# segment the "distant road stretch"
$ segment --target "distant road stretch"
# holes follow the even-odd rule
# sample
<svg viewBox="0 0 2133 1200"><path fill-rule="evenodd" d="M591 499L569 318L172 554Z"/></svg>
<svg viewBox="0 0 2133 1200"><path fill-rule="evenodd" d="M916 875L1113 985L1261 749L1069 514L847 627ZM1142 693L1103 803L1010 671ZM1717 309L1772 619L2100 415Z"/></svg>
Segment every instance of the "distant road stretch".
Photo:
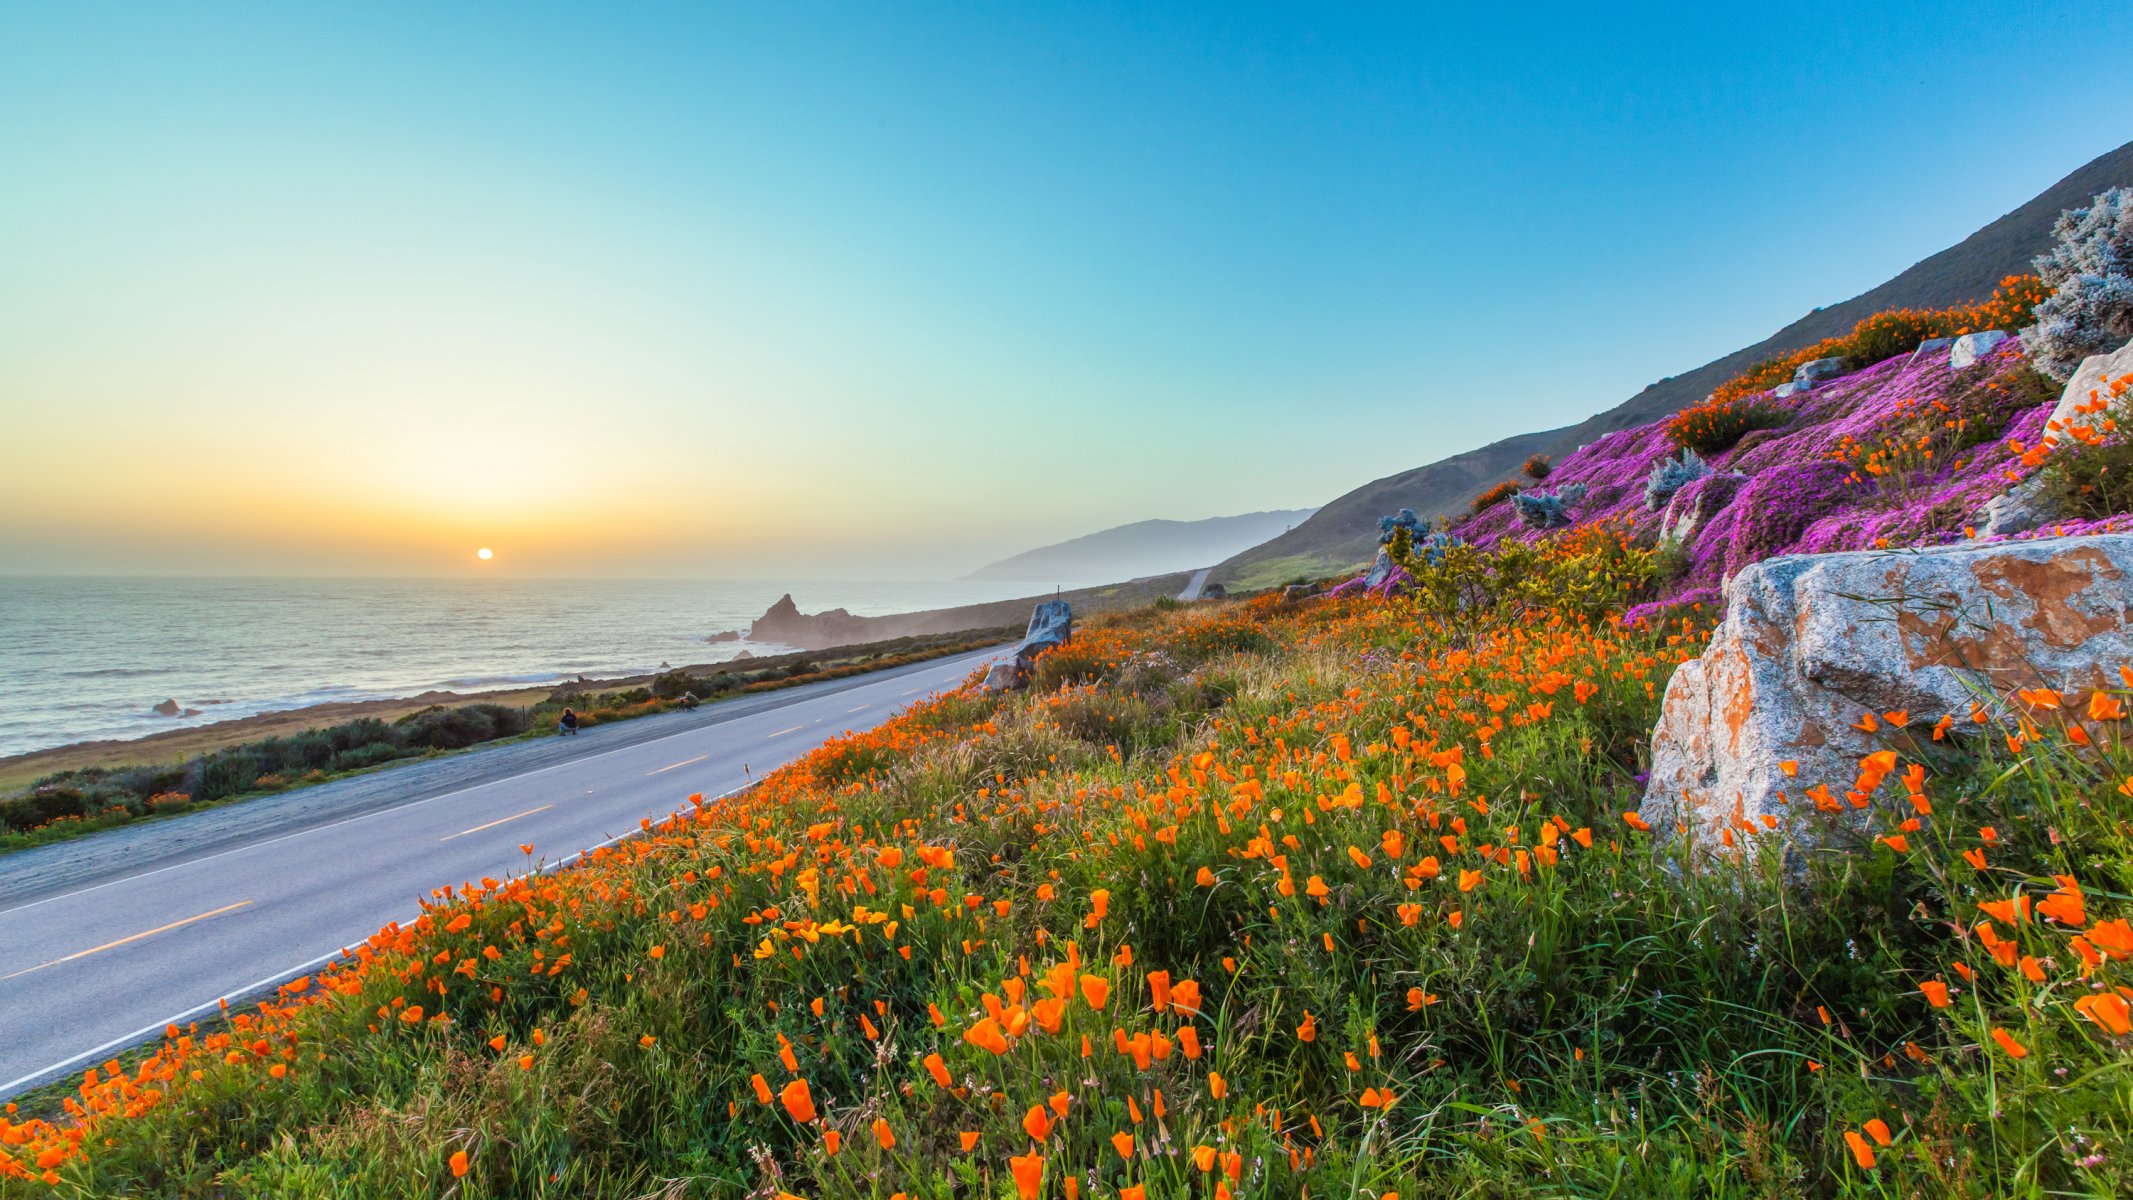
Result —
<svg viewBox="0 0 2133 1200"><path fill-rule="evenodd" d="M984 651L874 674L708 704L694 713L662 715L415 764L0 858L0 1099L86 1067L179 1023L323 965L392 920L411 920L433 887L525 872L537 858L553 862L638 831L640 817L664 818L696 791L717 796L804 754L831 735L873 727L912 701L954 687L998 652Z"/></svg>
<svg viewBox="0 0 2133 1200"><path fill-rule="evenodd" d="M1194 573L1186 586L1177 598L1182 601L1193 601L1199 599L1206 584L1213 567L1201 569Z"/></svg>

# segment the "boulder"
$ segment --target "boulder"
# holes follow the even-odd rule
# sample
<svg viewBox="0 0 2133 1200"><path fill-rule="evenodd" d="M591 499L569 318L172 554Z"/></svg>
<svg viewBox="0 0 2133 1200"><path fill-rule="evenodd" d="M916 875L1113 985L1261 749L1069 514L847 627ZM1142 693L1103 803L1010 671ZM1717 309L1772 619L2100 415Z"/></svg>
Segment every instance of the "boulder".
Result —
<svg viewBox="0 0 2133 1200"><path fill-rule="evenodd" d="M1808 388L1819 386L1823 382L1846 374L1849 369L1844 358L1838 357L1830 357L1808 361L1796 369L1794 381Z"/></svg>
<svg viewBox="0 0 2133 1200"><path fill-rule="evenodd" d="M1010 659L993 663L989 669L982 685L982 690L986 692L998 692L1018 688L1026 684L1026 676L1020 664L1015 660Z"/></svg>
<svg viewBox="0 0 2133 1200"><path fill-rule="evenodd" d="M1979 533L1986 536L2015 534L2036 529L2052 520L2056 514L2043 495L2044 481L2034 476L1993 497L1978 513L1975 524Z"/></svg>
<svg viewBox="0 0 2133 1200"><path fill-rule="evenodd" d="M1789 382L1778 385L1772 392L1772 397L1779 399L1784 399L1811 390L1811 385L1795 382Z"/></svg>
<svg viewBox="0 0 2133 1200"><path fill-rule="evenodd" d="M1072 642L1072 611L1067 601L1055 599L1039 603L1034 607L1024 640L1016 649L1011 659L993 664L982 686L985 691L1001 691L1027 686L1035 658L1045 650Z"/></svg>
<svg viewBox="0 0 2133 1200"><path fill-rule="evenodd" d="M1744 474L1724 472L1697 478L1673 493L1661 511L1659 537L1662 542L1685 544L1692 542L1698 530L1714 515L1731 502L1747 479Z"/></svg>
<svg viewBox="0 0 2133 1200"><path fill-rule="evenodd" d="M1893 711L1924 730L1946 714L1967 718L1974 697L1998 705L2016 688L2046 686L2067 693L2070 710L2092 689L2117 685L2117 667L2133 658L2133 534L1968 544L1911 552L1857 552L1772 558L1745 568L1727 585L1727 613L1703 655L1674 671L1651 742L1652 765L1640 815L1660 830L1690 829L1700 845L1716 847L1725 828L1805 832L1805 816L1828 804L1858 820L1865 811L1847 800L1862 757L1879 749ZM1870 713L1881 727L1879 734L1859 728Z"/></svg>
<svg viewBox="0 0 2133 1200"><path fill-rule="evenodd" d="M1373 589L1383 585L1390 576L1394 568L1387 549L1381 546L1364 577L1364 589Z"/></svg>
<svg viewBox="0 0 2133 1200"><path fill-rule="evenodd" d="M1927 360L1937 358L1945 359L1955 339L1951 337L1930 338L1921 343L1907 361L1907 365L1914 365Z"/></svg>
<svg viewBox="0 0 2133 1200"><path fill-rule="evenodd" d="M2091 356L2084 360L2066 385L2048 420L2047 428L2057 430L2084 419L2076 410L2094 400L2110 400L2109 382L2133 374L2133 341L2111 353ZM2061 433L2058 440L2066 441Z"/></svg>
<svg viewBox="0 0 2133 1200"><path fill-rule="evenodd" d="M1962 335L1955 339L1950 351L1949 362L1951 369L1960 370L1970 367L2009 339L2009 334L1997 329Z"/></svg>
<svg viewBox="0 0 2133 1200"><path fill-rule="evenodd" d="M151 710L156 715L168 717L175 717L180 715L181 709L177 702L173 699L168 699L153 706Z"/></svg>

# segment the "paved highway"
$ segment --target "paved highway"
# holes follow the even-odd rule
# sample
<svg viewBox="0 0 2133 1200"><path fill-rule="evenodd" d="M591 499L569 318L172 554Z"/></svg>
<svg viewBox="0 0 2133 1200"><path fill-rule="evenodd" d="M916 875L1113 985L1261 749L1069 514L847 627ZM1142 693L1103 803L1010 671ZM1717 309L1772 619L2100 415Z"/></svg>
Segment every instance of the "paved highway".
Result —
<svg viewBox="0 0 2133 1200"><path fill-rule="evenodd" d="M496 747L118 831L78 842L0 858L0 1099L81 1069L164 1029L318 967L392 920L409 920L433 887L525 872L536 858L553 863L638 830L640 817L663 818L694 792L725 793L844 731L870 728L923 695L954 687L998 652L987 651L885 672L716 703L700 709L590 729L578 735Z"/></svg>

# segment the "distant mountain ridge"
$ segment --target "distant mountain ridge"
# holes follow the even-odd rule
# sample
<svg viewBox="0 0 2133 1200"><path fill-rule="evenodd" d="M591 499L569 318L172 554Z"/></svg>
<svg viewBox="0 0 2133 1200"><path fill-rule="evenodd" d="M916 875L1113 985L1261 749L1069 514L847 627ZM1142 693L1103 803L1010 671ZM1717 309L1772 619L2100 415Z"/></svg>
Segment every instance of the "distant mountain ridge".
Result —
<svg viewBox="0 0 2133 1200"><path fill-rule="evenodd" d="M1756 363L1848 330L1862 318L1885 309L1905 307L1937 308L1983 299L2007 275L2031 271L2031 259L2049 247L2051 227L2062 210L2087 205L2095 194L2113 186L2133 186L2133 142L2090 161L2029 201L1954 246L1930 256L1881 285L1842 303L1813 311L1764 340L1683 374L1652 384L1622 404L1570 427L1522 434L1361 486L1327 504L1297 527L1221 562L1210 578L1227 586L1270 586L1292 576L1329 574L1366 561L1374 554L1378 519L1406 506L1424 515L1463 515L1470 500L1484 488L1514 475L1527 456L1544 452L1558 458L1606 434L1645 424L1699 401L1721 383Z"/></svg>
<svg viewBox="0 0 2133 1200"><path fill-rule="evenodd" d="M1316 509L1268 511L1190 521L1155 519L1127 524L1017 554L972 572L967 579L1050 583L1103 582L1207 567L1275 536L1309 518Z"/></svg>

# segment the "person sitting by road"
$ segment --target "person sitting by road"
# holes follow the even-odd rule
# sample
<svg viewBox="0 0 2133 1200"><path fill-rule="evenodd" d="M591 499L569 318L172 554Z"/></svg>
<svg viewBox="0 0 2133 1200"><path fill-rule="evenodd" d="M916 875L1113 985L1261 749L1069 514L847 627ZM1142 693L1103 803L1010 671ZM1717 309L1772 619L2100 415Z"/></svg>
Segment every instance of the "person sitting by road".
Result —
<svg viewBox="0 0 2133 1200"><path fill-rule="evenodd" d="M572 708L566 707L561 714L559 722L559 730L562 735L574 735L578 732L579 724L579 717Z"/></svg>
<svg viewBox="0 0 2133 1200"><path fill-rule="evenodd" d="M692 711L699 704L698 700L691 691L685 691L679 699L680 707L685 711Z"/></svg>

